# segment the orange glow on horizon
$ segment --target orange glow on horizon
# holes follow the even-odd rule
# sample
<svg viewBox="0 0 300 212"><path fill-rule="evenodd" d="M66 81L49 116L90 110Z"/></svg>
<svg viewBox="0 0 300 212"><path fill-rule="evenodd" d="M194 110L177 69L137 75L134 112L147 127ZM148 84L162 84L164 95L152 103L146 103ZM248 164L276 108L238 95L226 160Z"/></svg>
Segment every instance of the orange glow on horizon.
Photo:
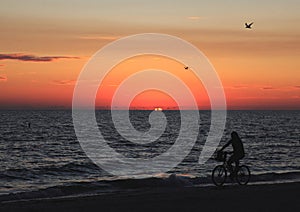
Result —
<svg viewBox="0 0 300 212"><path fill-rule="evenodd" d="M189 88L194 96L199 108L210 108L209 100L205 90L200 80L195 76L191 70L184 69L184 65L178 62L162 56L146 55L131 58L122 62L112 69L104 79L98 90L96 102L96 107L110 108L113 96L121 82L131 75L140 71L148 69L159 70L165 70L181 79ZM130 106L131 109L152 109L156 107L161 107L169 109L178 109L177 103L169 96L163 92L150 90L152 91L143 92L134 98ZM127 107L120 102L119 108L125 108ZM131 87L138 87L141 81ZM189 107L188 102L185 106L187 110ZM129 97L123 96L124 100Z"/></svg>

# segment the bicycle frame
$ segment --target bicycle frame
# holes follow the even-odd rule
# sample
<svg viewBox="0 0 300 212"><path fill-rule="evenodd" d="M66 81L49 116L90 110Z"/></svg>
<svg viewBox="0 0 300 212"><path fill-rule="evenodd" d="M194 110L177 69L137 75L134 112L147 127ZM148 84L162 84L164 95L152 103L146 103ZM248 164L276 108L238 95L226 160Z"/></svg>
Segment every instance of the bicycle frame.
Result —
<svg viewBox="0 0 300 212"><path fill-rule="evenodd" d="M224 161L222 165L224 166L225 170L229 172L231 174L233 174L229 168L227 157L228 154L232 154L234 153L224 152ZM235 164L234 166L233 164L232 167L233 173L236 168Z"/></svg>

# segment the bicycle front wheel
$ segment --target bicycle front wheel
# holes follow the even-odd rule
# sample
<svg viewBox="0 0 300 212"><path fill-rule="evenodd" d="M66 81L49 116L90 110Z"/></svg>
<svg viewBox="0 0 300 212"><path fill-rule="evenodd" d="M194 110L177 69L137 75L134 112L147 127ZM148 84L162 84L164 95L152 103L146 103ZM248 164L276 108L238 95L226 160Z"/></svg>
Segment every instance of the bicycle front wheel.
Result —
<svg viewBox="0 0 300 212"><path fill-rule="evenodd" d="M223 185L226 179L227 175L227 173L225 167L223 165L219 165L215 167L212 173L212 180L215 185L219 187Z"/></svg>
<svg viewBox="0 0 300 212"><path fill-rule="evenodd" d="M241 185L245 185L249 182L251 174L250 171L249 167L245 165L243 165L239 166L239 169L238 169L236 178L238 183Z"/></svg>

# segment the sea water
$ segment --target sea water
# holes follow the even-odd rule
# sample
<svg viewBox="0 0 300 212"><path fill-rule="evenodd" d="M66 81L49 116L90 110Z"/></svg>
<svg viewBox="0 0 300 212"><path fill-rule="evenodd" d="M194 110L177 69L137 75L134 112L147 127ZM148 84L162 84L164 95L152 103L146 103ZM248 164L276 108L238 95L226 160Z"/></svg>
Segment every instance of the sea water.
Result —
<svg viewBox="0 0 300 212"><path fill-rule="evenodd" d="M182 162L166 173L157 173L152 176L114 176L94 164L86 155L77 139L73 125L71 110L1 110L0 118L0 195L21 192L31 192L44 191L37 196L49 196L63 193L70 194L85 191L110 191L122 189L123 187L140 186L163 185L170 174L182 176L193 185L209 184L212 169L219 163L212 159L208 160L204 165L198 164L199 155L206 140L210 127L210 111L199 111L200 116L198 137L192 149ZM238 132L244 144L246 155L242 162L250 167L252 175L251 181L270 181L274 180L281 181L300 181L300 111L228 111L226 127L219 148L230 138L230 134L233 130ZM173 145L179 135L181 119L180 111L163 111L167 121L167 125L162 135L154 142L142 145L134 143L122 137L115 128L112 120L110 111L98 110L96 116L99 130L111 148L126 157L138 160L142 158L154 158L166 151ZM144 111L130 111L130 122L137 131L145 132L150 129L149 116L152 111Z"/></svg>

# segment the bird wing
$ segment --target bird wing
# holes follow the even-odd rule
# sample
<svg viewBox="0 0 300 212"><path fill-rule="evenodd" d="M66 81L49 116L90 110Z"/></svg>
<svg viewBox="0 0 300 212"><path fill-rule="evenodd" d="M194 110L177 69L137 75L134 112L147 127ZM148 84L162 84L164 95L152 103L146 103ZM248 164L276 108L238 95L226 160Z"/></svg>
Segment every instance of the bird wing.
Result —
<svg viewBox="0 0 300 212"><path fill-rule="evenodd" d="M253 22L248 25L251 26L255 23Z"/></svg>

